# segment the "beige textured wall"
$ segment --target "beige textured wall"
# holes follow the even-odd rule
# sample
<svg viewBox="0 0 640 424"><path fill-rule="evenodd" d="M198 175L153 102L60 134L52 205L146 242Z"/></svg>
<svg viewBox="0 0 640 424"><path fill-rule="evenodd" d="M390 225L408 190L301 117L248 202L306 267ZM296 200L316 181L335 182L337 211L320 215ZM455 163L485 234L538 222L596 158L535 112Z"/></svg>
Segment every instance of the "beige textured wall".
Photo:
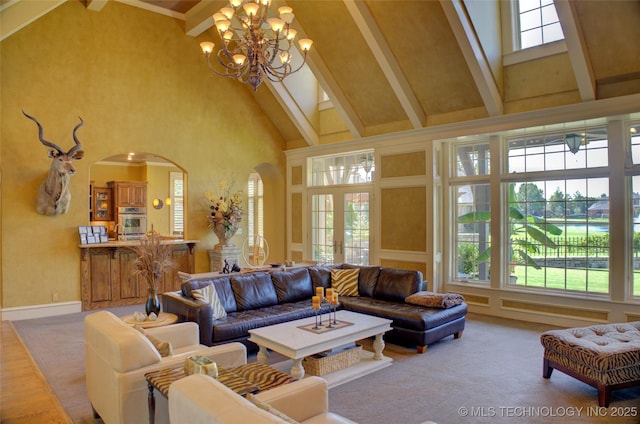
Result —
<svg viewBox="0 0 640 424"><path fill-rule="evenodd" d="M292 243L303 243L303 221L302 212L303 214L302 193L291 193L291 232L292 230L291 239Z"/></svg>
<svg viewBox="0 0 640 424"><path fill-rule="evenodd" d="M380 210L381 220L381 249L402 250L424 252L426 248L426 198L425 187L402 187L398 188L381 189L381 206Z"/></svg>
<svg viewBox="0 0 640 424"><path fill-rule="evenodd" d="M386 178L406 176L416 176L425 175L426 170L425 163L425 153L423 150L418 152L413 152L381 156L381 177Z"/></svg>
<svg viewBox="0 0 640 424"><path fill-rule="evenodd" d="M200 240L196 253L196 271L208 271L207 249L212 247L216 238L207 226L203 192L215 187L220 179L233 177L243 185L252 169L266 163L282 175L284 171L283 142L278 132L260 111L250 91L236 82L212 75L202 60L198 45L203 39L186 36L180 21L111 1L100 12L88 11L82 1L72 0L1 42L1 157L12 159L2 161L2 308L52 303L52 294L57 293L60 302L80 300L80 252L78 248L77 225L86 225L88 218L88 189L91 164L109 156L134 150L155 153L171 160L188 173L188 194L187 238ZM72 145L71 132L81 115L86 124L77 132L87 155L76 163L77 173L71 180L72 203L68 214L55 217L42 216L35 212L34 200L38 185L50 166L46 148L38 142L36 125L20 114L22 109L37 117L44 125L46 138L68 148ZM272 213L267 217L266 234L273 257L284 257L284 235L276 228L284 228L285 215ZM284 210L284 195L275 200L265 199L267 210ZM284 179L271 176L269 190L284 193ZM236 236L238 245L243 236Z"/></svg>
<svg viewBox="0 0 640 424"><path fill-rule="evenodd" d="M505 113L516 113L534 109L539 109L566 104L579 103L580 99L574 75L569 71L572 67L568 54L559 54L521 63L504 67Z"/></svg>
<svg viewBox="0 0 640 424"><path fill-rule="evenodd" d="M105 164L93 164L88 172L90 181L94 181L94 185L98 187L106 187L108 181L145 181L146 173L145 166L129 166Z"/></svg>
<svg viewBox="0 0 640 424"><path fill-rule="evenodd" d="M295 166L291 168L291 184L294 185L299 185L303 184L303 170L302 166Z"/></svg>

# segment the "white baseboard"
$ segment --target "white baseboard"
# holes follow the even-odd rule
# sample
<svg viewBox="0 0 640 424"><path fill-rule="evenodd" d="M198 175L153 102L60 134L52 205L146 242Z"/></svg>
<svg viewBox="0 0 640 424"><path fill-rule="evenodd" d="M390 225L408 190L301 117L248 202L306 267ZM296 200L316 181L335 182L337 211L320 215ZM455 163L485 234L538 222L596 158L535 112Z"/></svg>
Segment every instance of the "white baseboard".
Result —
<svg viewBox="0 0 640 424"><path fill-rule="evenodd" d="M82 305L80 301L74 301L72 302L64 302L41 305L34 305L22 307L5 308L0 310L0 314L2 321L14 321L28 319L39 318L62 315L80 312L82 311Z"/></svg>

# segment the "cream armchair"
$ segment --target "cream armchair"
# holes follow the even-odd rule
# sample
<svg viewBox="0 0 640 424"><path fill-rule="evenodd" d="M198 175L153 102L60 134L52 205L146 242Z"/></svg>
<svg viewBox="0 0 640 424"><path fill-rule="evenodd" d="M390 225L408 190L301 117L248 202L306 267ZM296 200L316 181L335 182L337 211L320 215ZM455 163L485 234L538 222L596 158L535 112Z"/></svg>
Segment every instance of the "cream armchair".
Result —
<svg viewBox="0 0 640 424"><path fill-rule="evenodd" d="M149 339L108 311L100 311L87 316L84 321L85 339L86 381L88 396L94 411L94 415L99 415L105 424L137 424L149 422L148 409L148 386L144 376L147 372L168 368L175 368L184 365L186 357L197 354L205 356L224 367L238 366L246 363L246 347L238 342L214 347L208 347L199 344L199 330L197 324L191 322L147 329L147 333L160 340L171 343L173 354L163 358ZM162 395L156 395L156 423L168 423L168 408L167 401Z"/></svg>
<svg viewBox="0 0 640 424"><path fill-rule="evenodd" d="M208 424L213 423L224 424L245 423L278 424L292 422L289 419L302 423L327 424L345 424L354 422L328 411L328 383L322 378L313 376L258 393L255 397L260 406L256 406L256 401L251 401L235 393L218 381L206 375L194 374L173 383L169 389L169 415L171 424ZM267 411L272 408L276 411Z"/></svg>

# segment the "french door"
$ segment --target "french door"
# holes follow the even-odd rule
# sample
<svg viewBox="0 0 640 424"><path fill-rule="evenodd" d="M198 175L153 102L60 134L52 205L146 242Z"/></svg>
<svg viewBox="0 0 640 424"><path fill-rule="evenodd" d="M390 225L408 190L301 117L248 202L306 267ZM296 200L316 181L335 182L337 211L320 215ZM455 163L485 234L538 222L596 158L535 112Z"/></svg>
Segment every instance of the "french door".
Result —
<svg viewBox="0 0 640 424"><path fill-rule="evenodd" d="M311 239L309 244L312 250L311 257L319 263L347 263L359 265L369 265L369 256L370 236L369 225L371 218L370 214L371 190L360 187L356 191L352 186L344 188L323 188L312 192L309 200L311 204L308 210L311 212Z"/></svg>

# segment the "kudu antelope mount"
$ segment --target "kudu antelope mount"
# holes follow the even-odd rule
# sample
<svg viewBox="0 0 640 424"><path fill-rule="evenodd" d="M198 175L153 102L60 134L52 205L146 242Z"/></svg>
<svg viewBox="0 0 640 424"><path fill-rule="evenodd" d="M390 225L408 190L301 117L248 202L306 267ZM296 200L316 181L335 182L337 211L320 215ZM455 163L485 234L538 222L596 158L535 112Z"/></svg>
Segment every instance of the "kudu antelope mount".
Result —
<svg viewBox="0 0 640 424"><path fill-rule="evenodd" d="M37 119L29 115L23 111L23 114L37 124L39 131L39 139L42 144L50 148L48 156L52 159L51 165L47 176L42 182L39 188L36 199L36 204L37 212L44 215L52 216L66 213L69 207L71 198L71 194L69 190L69 182L70 176L75 174L76 170L73 164L73 160L80 160L84 155L84 151L81 150L82 146L76 135L77 130L85 123L80 116L80 122L73 130L73 137L75 145L66 153L57 145L44 139L43 134L43 127Z"/></svg>

